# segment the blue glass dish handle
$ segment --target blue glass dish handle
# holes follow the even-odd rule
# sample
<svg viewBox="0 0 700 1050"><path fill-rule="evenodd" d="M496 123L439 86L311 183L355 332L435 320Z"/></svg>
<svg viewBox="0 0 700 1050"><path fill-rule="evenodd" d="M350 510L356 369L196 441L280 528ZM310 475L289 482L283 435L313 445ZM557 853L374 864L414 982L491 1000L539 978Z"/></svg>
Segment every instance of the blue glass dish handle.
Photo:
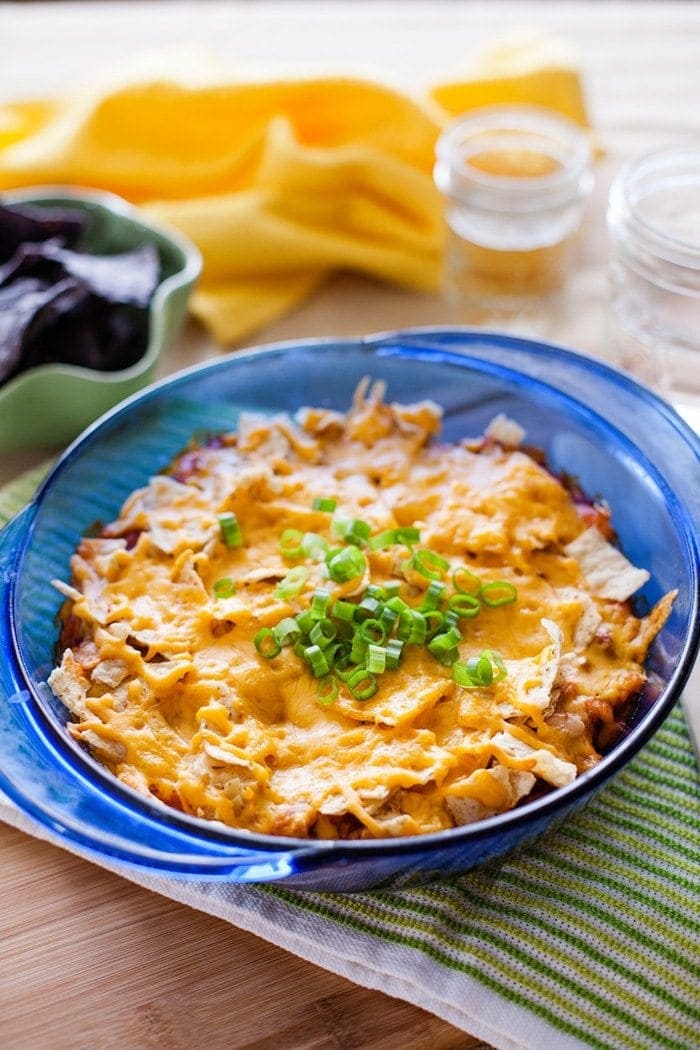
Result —
<svg viewBox="0 0 700 1050"><path fill-rule="evenodd" d="M43 719L15 660L11 626L11 592L18 552L37 509L31 504L0 533L0 651L4 654L0 664L0 790L30 818L87 857L176 878L238 882L259 882L282 879L307 869L312 851L315 865L326 860L322 851L301 848L265 851L242 848L211 836L204 840L186 830L155 819L92 783L88 771L79 770Z"/></svg>

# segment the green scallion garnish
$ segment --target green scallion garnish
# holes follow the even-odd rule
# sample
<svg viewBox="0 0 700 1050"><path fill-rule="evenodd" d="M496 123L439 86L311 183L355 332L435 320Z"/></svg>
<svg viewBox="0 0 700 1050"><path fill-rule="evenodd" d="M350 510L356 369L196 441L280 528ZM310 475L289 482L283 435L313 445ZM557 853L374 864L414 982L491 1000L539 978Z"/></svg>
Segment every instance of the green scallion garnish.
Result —
<svg viewBox="0 0 700 1050"><path fill-rule="evenodd" d="M386 648L376 644L372 643L368 645L367 660L367 670L373 674L381 674L385 671L387 652Z"/></svg>
<svg viewBox="0 0 700 1050"><path fill-rule="evenodd" d="M276 597L282 600L286 600L299 594L303 588L308 577L308 570L302 566L297 566L289 571L276 587L274 593Z"/></svg>
<svg viewBox="0 0 700 1050"><path fill-rule="evenodd" d="M461 592L452 596L449 600L449 609L460 618L472 618L477 616L480 611L481 605L480 601L475 595L465 592Z"/></svg>
<svg viewBox="0 0 700 1050"><path fill-rule="evenodd" d="M367 563L363 553L355 546L349 546L331 553L326 560L330 578L335 582L340 583L347 582L360 576L366 571Z"/></svg>
<svg viewBox="0 0 700 1050"><path fill-rule="evenodd" d="M434 552L428 549L421 549L414 552L411 561L411 567L421 575L430 580L439 580L443 574L449 570L449 562Z"/></svg>
<svg viewBox="0 0 700 1050"><path fill-rule="evenodd" d="M255 648L260 655L267 659L272 659L281 653L281 645L277 640L272 629L268 627L262 627L256 634L253 640Z"/></svg>
<svg viewBox="0 0 700 1050"><path fill-rule="evenodd" d="M303 533L297 529L287 529L282 534L279 541L279 545L282 556L288 559L293 559L303 556L302 542L303 538Z"/></svg>
<svg viewBox="0 0 700 1050"><path fill-rule="evenodd" d="M231 512L222 513L218 518L222 539L227 547L234 548L242 546L243 542L242 532L235 513Z"/></svg>
<svg viewBox="0 0 700 1050"><path fill-rule="evenodd" d="M378 686L373 674L364 668L360 668L350 675L346 683L352 695L356 700L365 701L371 699L377 692Z"/></svg>
<svg viewBox="0 0 700 1050"><path fill-rule="evenodd" d="M214 596L218 599L225 599L233 596L236 592L236 583L229 577L225 577L216 581L213 585L213 590Z"/></svg>
<svg viewBox="0 0 700 1050"><path fill-rule="evenodd" d="M336 501L334 498L324 497L317 497L313 499L312 505L312 509L316 511L321 511L330 513L334 511L336 507Z"/></svg>
<svg viewBox="0 0 700 1050"><path fill-rule="evenodd" d="M479 597L483 604L493 608L512 603L517 599L517 589L511 582L500 580L487 582L481 585L479 592Z"/></svg>
<svg viewBox="0 0 700 1050"><path fill-rule="evenodd" d="M310 667L314 677L319 678L323 677L329 673L329 665L323 650L317 645L310 645L304 649L304 656Z"/></svg>
<svg viewBox="0 0 700 1050"><path fill-rule="evenodd" d="M328 706L332 705L338 695L339 689L337 678L330 674L319 680L316 687L316 696L319 703L323 706Z"/></svg>

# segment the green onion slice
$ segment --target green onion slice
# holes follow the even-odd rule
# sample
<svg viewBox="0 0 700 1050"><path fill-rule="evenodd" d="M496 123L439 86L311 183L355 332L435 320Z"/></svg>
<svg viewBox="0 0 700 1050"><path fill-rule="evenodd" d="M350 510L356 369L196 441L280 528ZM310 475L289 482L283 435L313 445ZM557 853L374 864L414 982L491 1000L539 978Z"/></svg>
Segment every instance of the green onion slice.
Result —
<svg viewBox="0 0 700 1050"><path fill-rule="evenodd" d="M485 583L480 586L479 597L484 604L490 607L497 607L511 603L515 601L517 597L517 588L511 583L507 581L499 580Z"/></svg>
<svg viewBox="0 0 700 1050"><path fill-rule="evenodd" d="M277 640L272 629L268 627L263 627L255 635L253 641L257 652L266 659L272 659L281 653L281 646Z"/></svg>
<svg viewBox="0 0 700 1050"><path fill-rule="evenodd" d="M310 645L304 649L304 657L309 664L314 677L319 678L323 677L329 673L329 665L323 650L317 645Z"/></svg>
<svg viewBox="0 0 700 1050"><path fill-rule="evenodd" d="M352 519L346 523L346 527L342 535L343 539L358 546L365 546L371 534L371 526L367 522L360 519Z"/></svg>
<svg viewBox="0 0 700 1050"><path fill-rule="evenodd" d="M243 539L240 527L235 513L231 512L222 513L218 518L222 539L227 547L232 548L240 547L243 543Z"/></svg>
<svg viewBox="0 0 700 1050"><path fill-rule="evenodd" d="M308 570L302 566L298 566L291 569L276 587L274 593L276 597L282 600L286 600L299 594L303 588L308 577Z"/></svg>
<svg viewBox="0 0 700 1050"><path fill-rule="evenodd" d="M301 629L295 618L287 617L281 620L273 629L273 635L277 644L282 647L296 643L301 637Z"/></svg>
<svg viewBox="0 0 700 1050"><path fill-rule="evenodd" d="M313 499L312 505L312 509L316 511L320 511L332 513L336 507L336 501L334 498L324 497L317 497Z"/></svg>
<svg viewBox="0 0 700 1050"><path fill-rule="evenodd" d="M384 672L386 667L386 661L387 651L385 647L374 644L369 644L367 656L367 670L371 673L376 674L380 674Z"/></svg>
<svg viewBox="0 0 700 1050"><path fill-rule="evenodd" d="M483 650L478 656L472 657L467 661L457 661L453 666L453 678L457 684L467 689L486 688L505 677L507 672L500 654L493 650ZM498 674L494 675L494 665Z"/></svg>
<svg viewBox="0 0 700 1050"><path fill-rule="evenodd" d="M216 581L213 585L213 592L215 597L219 599L224 599L233 596L236 592L236 583L229 577L225 577Z"/></svg>
<svg viewBox="0 0 700 1050"><path fill-rule="evenodd" d="M437 610L441 602L446 590L446 585L439 581L434 580L430 584L425 593L421 609L422 612Z"/></svg>
<svg viewBox="0 0 700 1050"><path fill-rule="evenodd" d="M330 673L319 680L316 687L316 694L317 700L321 706L329 706L333 704L338 695L339 689L337 678Z"/></svg>
<svg viewBox="0 0 700 1050"><path fill-rule="evenodd" d="M347 680L347 685L353 697L357 700L364 701L368 700L376 694L378 686L373 674L364 668L358 668Z"/></svg>
<svg viewBox="0 0 700 1050"><path fill-rule="evenodd" d="M385 626L380 620L371 618L364 621L360 626L358 630L358 635L368 643L380 644L385 640L387 633Z"/></svg>
<svg viewBox="0 0 700 1050"><path fill-rule="evenodd" d="M301 557L303 554L302 546L303 534L299 529L286 529L282 534L279 541L280 551L283 557L290 559Z"/></svg>
<svg viewBox="0 0 700 1050"><path fill-rule="evenodd" d="M460 566L453 571L452 580L455 591L459 593L466 593L475 596L477 595L481 586L481 579L464 567Z"/></svg>
<svg viewBox="0 0 700 1050"><path fill-rule="evenodd" d="M355 546L349 546L331 553L327 558L326 562L330 577L335 582L340 583L347 582L360 576L364 573L367 567L366 559L360 550Z"/></svg>
<svg viewBox="0 0 700 1050"><path fill-rule="evenodd" d="M324 560L329 550L329 545L325 538L314 532L304 533L300 544L301 553L306 557L319 562Z"/></svg>
<svg viewBox="0 0 700 1050"><path fill-rule="evenodd" d="M394 545L399 542L396 537L397 529L386 530L374 536L369 540L368 545L369 550L374 552Z"/></svg>
<svg viewBox="0 0 700 1050"><path fill-rule="evenodd" d="M427 624L425 618L418 610L407 608L400 613L396 632L398 638L404 641L408 644L423 644L426 638L427 632Z"/></svg>
<svg viewBox="0 0 700 1050"><path fill-rule="evenodd" d="M388 669L394 670L398 668L403 654L404 642L399 639L389 639L386 646L386 665Z"/></svg>
<svg viewBox="0 0 700 1050"><path fill-rule="evenodd" d="M327 649L336 637L337 633L337 629L330 619L326 618L317 621L314 625L309 634L309 640L313 645L317 645L322 649Z"/></svg>
<svg viewBox="0 0 700 1050"><path fill-rule="evenodd" d="M453 612L460 618L475 618L479 613L481 608L481 604L479 600L475 595L465 592L461 592L452 596L449 600L449 609Z"/></svg>
<svg viewBox="0 0 700 1050"><path fill-rule="evenodd" d="M411 562L411 567L421 575L430 580L439 580L444 573L449 570L449 562L434 552L428 549L421 549L414 552Z"/></svg>
<svg viewBox="0 0 700 1050"><path fill-rule="evenodd" d="M331 609L331 615L337 619L346 622L353 622L356 607L353 603L342 600L335 600Z"/></svg>
<svg viewBox="0 0 700 1050"><path fill-rule="evenodd" d="M327 616L327 611L330 598L330 591L324 588L319 588L314 591L309 609L310 615L313 620L324 620Z"/></svg>

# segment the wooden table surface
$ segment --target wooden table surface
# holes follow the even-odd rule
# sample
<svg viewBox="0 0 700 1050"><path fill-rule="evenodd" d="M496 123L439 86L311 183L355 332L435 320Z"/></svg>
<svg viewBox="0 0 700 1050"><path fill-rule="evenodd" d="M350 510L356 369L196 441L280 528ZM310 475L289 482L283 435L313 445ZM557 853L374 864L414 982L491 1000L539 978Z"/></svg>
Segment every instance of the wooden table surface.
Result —
<svg viewBox="0 0 700 1050"><path fill-rule="evenodd" d="M228 3L114 3L0 4L0 98L35 96L76 86L126 61L140 49L162 46L188 51L207 45L233 70L352 70L414 86L459 73L480 45L505 28L522 24L568 36L579 52L594 121L607 154L598 166L598 179L564 308L545 334L602 358L609 355L605 331L605 200L610 177L622 158L639 147L700 127L700 4L690 3L460 2L456 0L321 3L232 1ZM370 1050L473 1048L483 1044L409 1004L356 986L229 925L140 888L53 847L0 824L0 931L0 1046L19 1050L182 1049L199 1045L216 1050L349 1048ZM417 296L349 275L337 275L314 299L259 335L258 343L305 336L354 335L408 326L460 321L438 296ZM163 365L164 373L218 353L202 329L190 323ZM5 456L0 463L0 485L39 459L38 453Z"/></svg>

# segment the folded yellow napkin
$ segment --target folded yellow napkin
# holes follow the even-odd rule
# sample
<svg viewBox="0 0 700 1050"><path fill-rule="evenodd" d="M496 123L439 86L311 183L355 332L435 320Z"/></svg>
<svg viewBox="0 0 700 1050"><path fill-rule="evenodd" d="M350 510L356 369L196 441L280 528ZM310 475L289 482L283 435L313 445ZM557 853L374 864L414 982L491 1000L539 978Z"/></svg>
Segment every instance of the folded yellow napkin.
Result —
<svg viewBox="0 0 700 1050"><path fill-rule="evenodd" d="M67 184L108 189L144 207L152 216L180 229L197 244L205 260L202 278L191 308L223 345L239 341L300 302L333 270L349 269L420 291L433 291L440 283L444 237L441 202L432 180L434 145L442 127L456 113L492 102L515 101L549 106L584 124L586 120L578 75L556 49L543 52L527 41L491 52L475 77L439 86L421 101L376 83L340 77L245 83L187 84L175 79L139 80L56 101L23 102L0 106L0 189L41 184Z"/></svg>

